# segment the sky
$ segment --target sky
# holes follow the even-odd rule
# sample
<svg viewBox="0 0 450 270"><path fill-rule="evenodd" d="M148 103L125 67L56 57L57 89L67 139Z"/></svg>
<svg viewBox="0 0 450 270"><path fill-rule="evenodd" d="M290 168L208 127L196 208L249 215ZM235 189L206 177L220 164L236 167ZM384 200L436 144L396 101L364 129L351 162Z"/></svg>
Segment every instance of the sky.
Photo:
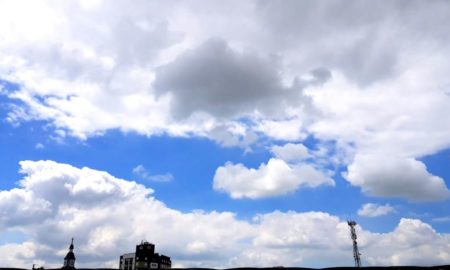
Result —
<svg viewBox="0 0 450 270"><path fill-rule="evenodd" d="M131 1L42 1L0 0L0 267L60 267L73 236L77 267L118 267L120 254L132 252L143 239L155 243L156 251L172 257L173 267L301 266L309 267L354 266L348 220L355 220L362 265L433 265L450 263L450 43L450 2L437 0L347 1L240 0Z"/></svg>

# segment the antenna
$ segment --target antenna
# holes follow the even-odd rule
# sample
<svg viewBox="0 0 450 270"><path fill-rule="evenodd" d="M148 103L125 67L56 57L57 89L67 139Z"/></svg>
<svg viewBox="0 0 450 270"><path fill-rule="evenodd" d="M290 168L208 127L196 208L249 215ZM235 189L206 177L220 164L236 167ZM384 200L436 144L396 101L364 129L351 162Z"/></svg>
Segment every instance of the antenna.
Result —
<svg viewBox="0 0 450 270"><path fill-rule="evenodd" d="M355 263L355 267L361 267L360 253L359 252L357 244L357 237L355 227L357 223L354 221L350 221L352 220L348 221L347 222L350 228L351 238L353 242L353 252Z"/></svg>

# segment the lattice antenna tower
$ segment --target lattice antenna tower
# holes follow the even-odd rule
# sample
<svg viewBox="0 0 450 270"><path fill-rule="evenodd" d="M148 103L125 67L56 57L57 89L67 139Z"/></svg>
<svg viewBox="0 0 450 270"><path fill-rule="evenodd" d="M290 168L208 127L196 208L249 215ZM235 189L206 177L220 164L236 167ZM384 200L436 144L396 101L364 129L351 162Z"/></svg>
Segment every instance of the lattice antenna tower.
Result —
<svg viewBox="0 0 450 270"><path fill-rule="evenodd" d="M351 238L353 242L353 254L355 262L355 267L361 267L361 261L360 256L361 254L359 252L357 242L357 237L355 227L357 223L354 221L348 221L348 224L350 228Z"/></svg>

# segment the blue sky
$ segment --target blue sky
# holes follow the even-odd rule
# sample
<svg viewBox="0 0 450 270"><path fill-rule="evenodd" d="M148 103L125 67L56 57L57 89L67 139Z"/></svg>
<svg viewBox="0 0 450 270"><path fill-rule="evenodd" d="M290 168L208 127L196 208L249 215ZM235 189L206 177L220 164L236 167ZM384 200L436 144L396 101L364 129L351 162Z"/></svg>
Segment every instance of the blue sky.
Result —
<svg viewBox="0 0 450 270"><path fill-rule="evenodd" d="M211 180L214 176L215 169L231 159L251 167L258 167L260 163L265 163L270 156L265 146L258 147L250 153L238 148L224 148L206 139L194 138L173 138L162 136L149 138L130 133L126 134L115 131L111 131L102 136L83 141L72 139L62 142L57 142L47 139L52 134L42 130L42 124L26 123L18 127L5 124L5 132L2 132L2 148L10 154L2 156L2 164L6 165L2 172L2 179L12 179L2 182L2 190L14 188L22 177L19 173L19 161L28 159L33 160L51 160L79 167L86 167L108 172L117 177L136 181L155 190L155 197L166 203L170 207L184 211L191 211L197 209L235 212L240 218L251 219L255 214L276 211L322 211L334 214L344 219L356 219L366 227L375 232L387 232L393 230L401 217L414 217L424 215L421 219L430 222L437 231L444 233L449 233L447 222L433 222L433 218L445 216L448 212L449 202L429 203L409 203L401 199L387 199L364 196L359 189L350 185L339 175L346 168L337 168L335 179L337 183L336 187L298 190L287 195L259 200L233 200L225 194L213 190ZM399 212L378 219L359 217L356 212L362 204L369 202L395 205ZM422 158L431 173L448 179L450 173L445 166L449 159L449 150ZM156 175L170 173L174 176L171 182L159 182L143 179L132 172L140 164ZM43 149L36 149L37 144L45 145Z"/></svg>
<svg viewBox="0 0 450 270"><path fill-rule="evenodd" d="M428 265L449 263L450 224L450 127L449 64L442 60L450 56L445 27L450 14L450 5L444 1L413 1L405 9L403 1L393 1L384 5L351 1L342 18L342 1L228 1L188 1L171 5L167 1L139 2L132 6L124 1L110 6L102 1L16 2L0 4L0 193L0 266L60 265L70 239L74 237L78 266L117 267L118 255L131 251L143 238L155 243L157 250L171 256L175 266L221 267L250 266L337 266L353 264L347 219L357 220L363 265Z"/></svg>

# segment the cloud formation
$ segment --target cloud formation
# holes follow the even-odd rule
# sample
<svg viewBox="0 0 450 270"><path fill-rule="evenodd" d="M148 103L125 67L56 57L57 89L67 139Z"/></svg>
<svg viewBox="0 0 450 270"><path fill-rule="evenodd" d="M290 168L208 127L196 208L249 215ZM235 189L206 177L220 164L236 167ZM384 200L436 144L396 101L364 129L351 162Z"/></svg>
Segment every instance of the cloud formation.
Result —
<svg viewBox="0 0 450 270"><path fill-rule="evenodd" d="M314 188L325 185L328 186L335 186L335 181L331 178L333 173L327 169L319 160L314 161L318 164L311 163L311 158L318 153L310 154L310 151L302 144L296 144L289 143L282 145L273 145L270 150L274 156L268 160L267 164L262 163L258 168L248 168L241 164L235 164L228 162L216 170L213 181L213 188L218 191L222 191L228 193L232 198L237 199L245 198L258 199L268 197L272 197L291 193L302 187Z"/></svg>
<svg viewBox="0 0 450 270"><path fill-rule="evenodd" d="M150 174L148 170L142 165L141 164L133 168L132 172L138 177L143 180L153 181L158 182L169 182L173 180L174 178L172 174L168 173L164 174L160 174L154 175Z"/></svg>
<svg viewBox="0 0 450 270"><path fill-rule="evenodd" d="M281 159L285 161L300 161L309 158L310 156L308 149L302 144L295 144L289 143L282 146L277 146L279 145L272 146L271 151L274 155L276 157Z"/></svg>
<svg viewBox="0 0 450 270"><path fill-rule="evenodd" d="M215 190L227 192L231 197L236 199L247 198L255 199L280 195L292 192L296 190L300 187L316 187L322 185L329 185L334 186L335 182L326 174L308 164L302 164L290 165L281 159L271 158L266 164L262 164L256 169L246 167L242 164L236 164L228 163L218 168L215 173L213 186Z"/></svg>
<svg viewBox="0 0 450 270"><path fill-rule="evenodd" d="M435 192L441 200L448 198L446 185L437 184L440 180L422 173L421 181L414 177L405 177L406 188L418 182L427 189L401 190L397 185L391 195L387 190L396 185L397 173L392 170L386 171L382 180L372 180L369 166L350 163L362 155L385 155L393 159L418 159L448 148L450 144L450 121L442 115L450 115L448 88L450 84L448 59L450 54L446 32L450 9L444 1L409 1L407 6L400 0L385 4L345 1L346 11L341 10L342 1L322 1L306 2L273 0L221 3L188 1L175 6L169 1L140 2L131 6L124 0L108 6L103 0L87 5L85 1L75 2L16 1L0 3L0 79L17 84L19 89L2 89L1 94L17 102L10 109L6 120L15 126L25 121L43 120L53 127L56 139L71 136L84 140L114 129L150 136L157 135L206 137L226 146L237 146L246 148L266 139L297 143L309 137L339 145L339 165L348 166L349 181L373 196L401 197L412 200L428 200ZM370 179L365 181L351 179L354 170ZM434 190L440 185L444 193ZM418 165L405 166L414 170ZM381 172L382 166L374 165Z"/></svg>
<svg viewBox="0 0 450 270"><path fill-rule="evenodd" d="M358 212L357 212L359 216L368 217L377 217L389 214L390 213L395 212L395 208L388 204L382 205L380 205L372 203L367 203L363 205L362 205Z"/></svg>
<svg viewBox="0 0 450 270"><path fill-rule="evenodd" d="M302 86L297 84L288 87L284 87L278 72L279 68L275 60L261 58L251 51L237 52L228 46L224 40L218 39L210 39L194 50L188 51L178 56L176 60L165 66L159 67L156 72L155 86L157 94L169 92L172 94L174 103L172 107L175 111L175 115L179 117L187 117L197 111L204 112L219 117L242 117L257 112L265 114L283 116L283 114L279 115L278 107L269 106L270 104L301 105L303 99L307 99L302 93Z"/></svg>
<svg viewBox="0 0 450 270"><path fill-rule="evenodd" d="M411 201L440 201L450 198L450 192L442 178L430 174L423 163L417 160L409 158L394 158L390 156L363 155L357 155L354 161L348 168L348 173L344 175L348 181L353 185L360 187L364 193L372 196L395 197L399 197L406 198Z"/></svg>
<svg viewBox="0 0 450 270"><path fill-rule="evenodd" d="M3 231L5 226L23 232L29 240L22 243L0 245L0 257L5 265L28 267L33 263L50 267L59 267L66 252L69 239L74 236L78 267L95 266L117 267L118 255L132 250L142 238L154 242L160 252L170 255L177 266L219 267L254 266L317 266L318 261L327 263L319 266L352 265L351 240L346 222L333 215L321 212L274 212L257 215L250 221L240 220L231 212L202 211L182 212L170 208L151 196L152 190L136 183L116 178L107 173L87 168L78 168L50 161L22 161L21 170L25 175L16 189L2 191L0 209L9 213L7 220L3 214L0 225ZM373 233L357 227L364 265L426 265L447 263L450 256L448 245L450 238L449 234L437 234L430 225L414 219L402 219L394 231L387 233ZM44 214L27 208L31 204L15 194L22 194L32 200L46 204L48 211ZM419 251L423 256L415 256ZM25 214L28 219L21 219Z"/></svg>

